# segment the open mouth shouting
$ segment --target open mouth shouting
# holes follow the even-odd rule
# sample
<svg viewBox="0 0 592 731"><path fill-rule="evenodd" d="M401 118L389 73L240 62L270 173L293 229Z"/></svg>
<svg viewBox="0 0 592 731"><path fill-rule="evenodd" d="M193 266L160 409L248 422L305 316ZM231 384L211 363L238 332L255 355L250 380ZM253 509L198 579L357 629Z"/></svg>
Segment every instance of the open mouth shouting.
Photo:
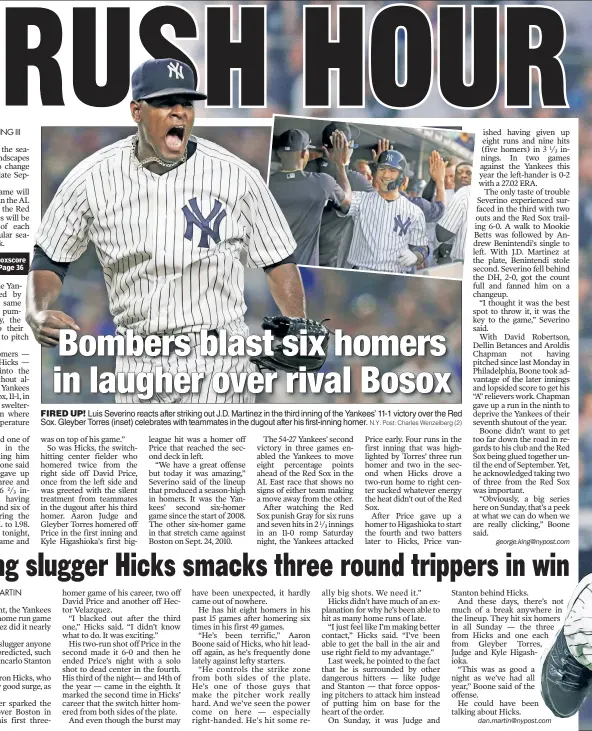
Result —
<svg viewBox="0 0 592 731"><path fill-rule="evenodd" d="M183 152L185 148L185 140L186 130L183 125L175 125L169 129L165 137L165 147L167 152L173 156L175 156Z"/></svg>

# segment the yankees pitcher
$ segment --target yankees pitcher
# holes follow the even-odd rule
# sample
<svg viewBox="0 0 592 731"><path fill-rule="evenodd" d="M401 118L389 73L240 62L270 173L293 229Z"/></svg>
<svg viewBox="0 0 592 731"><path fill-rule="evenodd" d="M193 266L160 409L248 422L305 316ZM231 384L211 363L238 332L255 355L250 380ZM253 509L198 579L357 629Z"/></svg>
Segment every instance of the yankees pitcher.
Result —
<svg viewBox="0 0 592 731"><path fill-rule="evenodd" d="M399 193L407 177L407 167L404 155L394 150L385 150L378 157L375 178L376 191L370 193L358 191L352 193L351 203L347 211L342 207L338 215L349 215L355 220L351 246L348 256L348 266L354 269L363 269L396 273L410 273L427 258L429 252L427 238L425 216L421 210Z"/></svg>
<svg viewBox="0 0 592 731"><path fill-rule="evenodd" d="M44 216L36 238L35 250L28 281L26 318L38 342L47 348L58 344L60 328L79 328L68 314L50 308L58 298L70 263L80 257L90 242L94 243L104 274L111 312L119 334L131 329L137 335L190 333L193 355L162 358L125 356L117 359L117 372L151 372L157 365L169 372L205 373L200 393L156 395L154 401L168 403L253 402L250 393L215 394L209 387L214 372L245 373L255 369L247 357L199 356L199 340L201 332L246 334L243 266L239 258L244 250L248 266L265 268L271 293L283 316L304 317L304 294L299 272L291 257L296 245L282 213L257 171L222 147L191 135L195 115L193 103L206 97L196 90L192 68L171 58L145 61L132 75L131 115L138 127L136 134L98 151L77 165L64 180ZM142 403L135 393L119 394L118 402Z"/></svg>

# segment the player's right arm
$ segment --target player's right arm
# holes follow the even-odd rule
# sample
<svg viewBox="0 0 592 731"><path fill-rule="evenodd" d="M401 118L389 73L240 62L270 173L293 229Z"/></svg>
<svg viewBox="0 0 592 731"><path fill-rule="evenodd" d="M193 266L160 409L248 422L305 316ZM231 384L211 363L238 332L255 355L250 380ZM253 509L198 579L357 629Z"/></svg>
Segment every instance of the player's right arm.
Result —
<svg viewBox="0 0 592 731"><path fill-rule="evenodd" d="M324 147L325 155L329 161L333 163L335 167L336 182L344 195L342 199L334 202L336 206L344 215L349 210L352 198L352 190L347 173L346 166L348 161L349 153L348 141L344 133L338 130L334 132L331 138L332 148Z"/></svg>
<svg viewBox="0 0 592 731"><path fill-rule="evenodd" d="M349 216L354 218L358 216L360 210L360 206L363 196L370 194L359 191L353 191L350 204L344 212L343 206L339 209L336 210L337 215L341 217ZM372 194L377 194L374 190Z"/></svg>
<svg viewBox="0 0 592 731"><path fill-rule="evenodd" d="M64 312L52 309L60 294L69 263L80 257L87 247L87 234L92 218L86 192L86 182L90 163L86 159L73 169L60 186L45 214L36 237L34 254L27 281L26 318L36 340L44 347L53 347L58 344L60 329L79 329L74 320Z"/></svg>
<svg viewBox="0 0 592 731"><path fill-rule="evenodd" d="M58 298L62 288L62 280L56 272L48 269L32 270L28 276L26 302L26 322L30 327L36 340L44 347L54 347L59 343L59 329L79 329L74 320L64 312L50 308Z"/></svg>

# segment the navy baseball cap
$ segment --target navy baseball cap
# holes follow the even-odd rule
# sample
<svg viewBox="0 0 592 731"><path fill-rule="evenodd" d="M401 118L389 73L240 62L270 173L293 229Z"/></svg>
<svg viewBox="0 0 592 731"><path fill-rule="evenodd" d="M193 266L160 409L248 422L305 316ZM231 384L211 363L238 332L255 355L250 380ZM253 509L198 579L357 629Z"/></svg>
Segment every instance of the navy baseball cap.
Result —
<svg viewBox="0 0 592 731"><path fill-rule="evenodd" d="M293 128L295 129L290 129L281 134L278 139L278 149L288 151L303 151L312 147L310 135L305 130Z"/></svg>
<svg viewBox="0 0 592 731"><path fill-rule="evenodd" d="M377 162L377 167L387 166L406 172L407 163L405 157L399 152L395 150L386 150L379 155Z"/></svg>
<svg viewBox="0 0 592 731"><path fill-rule="evenodd" d="M195 90L196 84L193 72L190 66L180 61L170 58L163 59L151 59L143 63L133 72L131 80L132 90L132 98L137 101L177 94L181 94L195 100L204 100L208 96Z"/></svg>
<svg viewBox="0 0 592 731"><path fill-rule="evenodd" d="M416 193L421 194L426 185L426 181L416 176L412 178L408 184L407 189L407 193Z"/></svg>
<svg viewBox="0 0 592 731"><path fill-rule="evenodd" d="M352 130L352 126L344 122L332 122L324 128L322 134L322 144L326 147L330 148L332 146L331 139L332 134L336 131L340 131L344 133L348 141L351 142L359 136L360 132L358 128L354 127L355 133ZM357 148L358 144L352 144L352 148Z"/></svg>

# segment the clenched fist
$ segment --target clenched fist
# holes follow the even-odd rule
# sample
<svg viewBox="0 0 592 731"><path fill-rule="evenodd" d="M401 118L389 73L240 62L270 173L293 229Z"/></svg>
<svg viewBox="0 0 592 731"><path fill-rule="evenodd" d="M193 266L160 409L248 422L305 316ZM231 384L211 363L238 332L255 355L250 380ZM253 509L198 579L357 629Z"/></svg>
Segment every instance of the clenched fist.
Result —
<svg viewBox="0 0 592 731"><path fill-rule="evenodd" d="M36 340L44 347L55 347L59 341L59 331L63 329L71 329L78 330L80 329L74 320L68 315L61 311L55 310L43 310L26 314L26 322L30 327Z"/></svg>

